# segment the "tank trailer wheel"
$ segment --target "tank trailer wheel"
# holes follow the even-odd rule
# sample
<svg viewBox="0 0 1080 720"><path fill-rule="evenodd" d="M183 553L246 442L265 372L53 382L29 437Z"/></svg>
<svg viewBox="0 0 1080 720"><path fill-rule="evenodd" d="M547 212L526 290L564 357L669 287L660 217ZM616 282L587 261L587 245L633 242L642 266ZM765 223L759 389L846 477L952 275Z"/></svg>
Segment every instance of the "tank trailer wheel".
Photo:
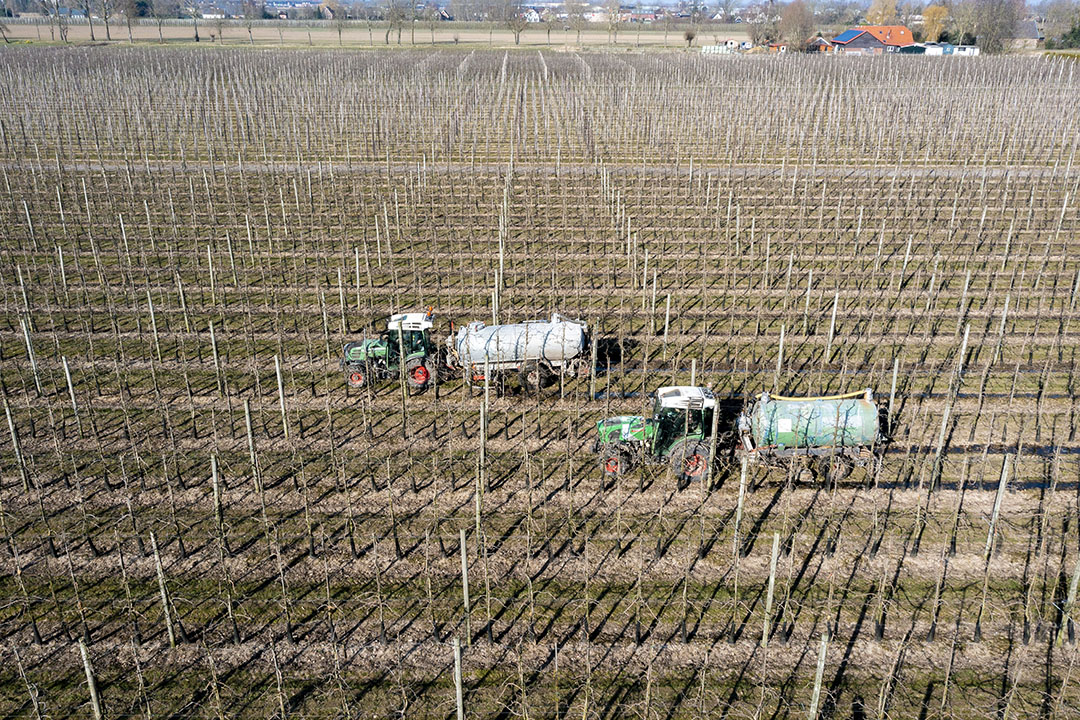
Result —
<svg viewBox="0 0 1080 720"><path fill-rule="evenodd" d="M695 441L684 441L673 449L670 456L670 469L677 482L678 489L685 489L694 480L706 481L710 477L709 456L709 448L706 443Z"/></svg>
<svg viewBox="0 0 1080 720"><path fill-rule="evenodd" d="M854 464L850 458L842 455L834 455L830 456L820 456L815 463L815 470L819 479L830 485L833 485L846 479L852 472Z"/></svg>
<svg viewBox="0 0 1080 720"><path fill-rule="evenodd" d="M535 394L550 384L551 373L545 365L538 361L528 361L522 364L519 374L520 383L524 391L528 394Z"/></svg>
<svg viewBox="0 0 1080 720"><path fill-rule="evenodd" d="M412 394L418 394L427 389L434 373L425 360L421 359L413 359L407 363L405 375L407 384Z"/></svg>
<svg viewBox="0 0 1080 720"><path fill-rule="evenodd" d="M353 369L346 373L346 381L349 387L356 388L363 388L367 383L367 378L364 372L358 369Z"/></svg>

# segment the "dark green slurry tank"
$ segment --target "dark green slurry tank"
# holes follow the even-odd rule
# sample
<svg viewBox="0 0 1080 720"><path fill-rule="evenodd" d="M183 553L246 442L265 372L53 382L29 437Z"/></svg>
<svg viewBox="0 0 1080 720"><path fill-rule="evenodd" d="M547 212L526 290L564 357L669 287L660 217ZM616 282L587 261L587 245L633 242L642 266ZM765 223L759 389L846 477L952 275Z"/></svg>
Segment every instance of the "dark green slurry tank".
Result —
<svg viewBox="0 0 1080 720"><path fill-rule="evenodd" d="M868 388L862 392L842 395L808 398L791 398L764 393L739 419L740 432L745 450L759 454L819 454L822 450L834 452L841 449L848 452L873 446L880 440L879 411Z"/></svg>

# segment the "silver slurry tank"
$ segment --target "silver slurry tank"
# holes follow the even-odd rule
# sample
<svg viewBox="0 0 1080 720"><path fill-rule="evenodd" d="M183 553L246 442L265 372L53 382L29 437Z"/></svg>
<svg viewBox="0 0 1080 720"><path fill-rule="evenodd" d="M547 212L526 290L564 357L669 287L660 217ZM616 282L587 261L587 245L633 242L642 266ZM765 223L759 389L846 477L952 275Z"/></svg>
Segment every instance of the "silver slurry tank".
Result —
<svg viewBox="0 0 1080 720"><path fill-rule="evenodd" d="M454 347L461 363L479 368L487 363L490 368L502 370L521 367L526 361L544 361L553 368L560 368L584 355L587 348L587 325L580 322L568 320L556 313L551 316L551 321L531 321L520 323L489 326L480 321L471 323L459 330L454 342Z"/></svg>

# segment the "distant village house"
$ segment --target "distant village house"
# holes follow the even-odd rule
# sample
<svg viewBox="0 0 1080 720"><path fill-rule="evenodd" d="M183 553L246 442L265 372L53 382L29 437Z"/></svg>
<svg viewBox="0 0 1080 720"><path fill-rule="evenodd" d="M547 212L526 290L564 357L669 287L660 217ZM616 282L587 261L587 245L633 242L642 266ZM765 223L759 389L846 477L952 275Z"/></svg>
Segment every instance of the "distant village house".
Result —
<svg viewBox="0 0 1080 720"><path fill-rule="evenodd" d="M883 54L887 52L899 52L901 48L915 44L911 30L904 26L864 26L850 29L833 38L832 43L836 52L854 54Z"/></svg>

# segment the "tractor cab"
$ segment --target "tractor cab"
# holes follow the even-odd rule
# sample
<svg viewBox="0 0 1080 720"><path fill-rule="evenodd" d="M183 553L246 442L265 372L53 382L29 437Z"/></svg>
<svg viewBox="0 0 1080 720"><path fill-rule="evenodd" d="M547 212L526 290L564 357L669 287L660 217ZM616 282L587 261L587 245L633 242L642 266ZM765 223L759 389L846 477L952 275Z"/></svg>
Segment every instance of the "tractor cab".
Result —
<svg viewBox="0 0 1080 720"><path fill-rule="evenodd" d="M717 403L711 391L705 388L688 386L670 386L661 388L656 393L652 422L656 428L653 437L653 452L660 457L666 456L675 444L690 439L703 439L710 435L712 427L712 417Z"/></svg>
<svg viewBox="0 0 1080 720"><path fill-rule="evenodd" d="M433 326L431 310L424 313L408 313L395 315L387 320L387 329L380 334L380 338L385 344L389 354L397 355L399 350L403 352L406 359L417 353L431 354L434 350L430 337L429 331Z"/></svg>

